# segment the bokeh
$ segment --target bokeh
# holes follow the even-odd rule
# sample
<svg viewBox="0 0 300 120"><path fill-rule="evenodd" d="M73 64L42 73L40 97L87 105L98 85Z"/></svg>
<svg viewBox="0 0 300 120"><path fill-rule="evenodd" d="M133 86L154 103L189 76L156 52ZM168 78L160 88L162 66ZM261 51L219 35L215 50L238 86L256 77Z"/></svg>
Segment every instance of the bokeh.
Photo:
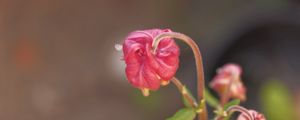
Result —
<svg viewBox="0 0 300 120"><path fill-rule="evenodd" d="M122 60L122 52L115 50L115 44L121 44L127 34L132 31L153 28L167 28L186 34L195 40L201 49L204 61L206 83L208 83L215 74L216 69L226 63L233 62L239 64L244 68L242 77L247 87L247 101L242 104L249 108L256 109L266 115L269 120L300 120L300 62L300 0L294 0L163 0L0 0L0 120L162 120L170 116L183 106L180 95L173 85L163 87L146 98L142 96L141 92L130 85L126 79L124 71L125 66ZM191 50L186 45L179 42L181 50L180 67L176 75L196 94L196 77L194 61Z"/></svg>

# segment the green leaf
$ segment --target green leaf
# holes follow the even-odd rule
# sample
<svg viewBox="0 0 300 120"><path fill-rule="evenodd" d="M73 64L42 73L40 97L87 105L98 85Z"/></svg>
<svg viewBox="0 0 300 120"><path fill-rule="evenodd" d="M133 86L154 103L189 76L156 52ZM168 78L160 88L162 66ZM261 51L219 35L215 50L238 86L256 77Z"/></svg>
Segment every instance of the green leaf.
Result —
<svg viewBox="0 0 300 120"><path fill-rule="evenodd" d="M194 109L192 108L185 108L181 109L175 113L176 114L171 117L166 120L192 120L196 117L196 113Z"/></svg>
<svg viewBox="0 0 300 120"><path fill-rule="evenodd" d="M207 88L206 87L204 96L206 101L207 101L208 105L210 105L212 107L216 108L219 104L218 100L211 94Z"/></svg>
<svg viewBox="0 0 300 120"><path fill-rule="evenodd" d="M183 102L186 107L192 107L192 105L190 105L189 101L183 96L182 95ZM195 99L188 88L184 87L184 90L185 88L187 92L191 97L192 95L192 98L195 102Z"/></svg>
<svg viewBox="0 0 300 120"><path fill-rule="evenodd" d="M262 102L263 112L265 115L267 119L274 120L296 120L295 106L292 95L291 94L289 90L282 82L272 80L274 81L270 81L267 83L262 87L261 96L260 95Z"/></svg>
<svg viewBox="0 0 300 120"><path fill-rule="evenodd" d="M226 110L230 107L235 105L239 105L240 104L240 100L239 99L235 99L233 100L228 103L224 105L224 110Z"/></svg>

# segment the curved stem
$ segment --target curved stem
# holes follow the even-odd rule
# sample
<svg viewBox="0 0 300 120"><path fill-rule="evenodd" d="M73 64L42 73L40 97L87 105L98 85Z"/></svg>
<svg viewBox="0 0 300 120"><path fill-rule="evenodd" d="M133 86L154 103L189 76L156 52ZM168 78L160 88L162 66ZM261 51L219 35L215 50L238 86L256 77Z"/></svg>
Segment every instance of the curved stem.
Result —
<svg viewBox="0 0 300 120"><path fill-rule="evenodd" d="M186 98L190 105L195 108L199 105L197 103L190 94L188 94L188 92L185 88L185 86L179 81L181 80L179 80L175 77L174 76L171 80L178 89L182 94L184 98Z"/></svg>
<svg viewBox="0 0 300 120"><path fill-rule="evenodd" d="M245 115L248 119L249 120L254 120L252 116L248 111L246 108L236 105L234 106L229 107L226 111L229 113L230 112L240 112Z"/></svg>
<svg viewBox="0 0 300 120"><path fill-rule="evenodd" d="M203 99L204 99L204 89L205 85L203 68L202 57L199 48L195 42L189 37L183 34L174 32L166 32L168 33L163 33L155 37L152 45L154 49L153 48L153 52L156 52L157 47L160 41L165 38L175 38L184 42L190 46L194 54L196 64L197 74L197 81L198 95L198 99L199 101ZM200 112L199 119L203 120L207 120L207 112L205 104L203 107L203 112Z"/></svg>

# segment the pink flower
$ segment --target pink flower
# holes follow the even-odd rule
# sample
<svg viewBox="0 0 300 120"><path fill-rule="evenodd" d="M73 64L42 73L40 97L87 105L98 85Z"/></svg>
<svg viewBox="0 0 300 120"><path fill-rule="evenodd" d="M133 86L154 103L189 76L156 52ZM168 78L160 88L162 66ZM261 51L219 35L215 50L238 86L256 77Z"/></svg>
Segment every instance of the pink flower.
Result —
<svg viewBox="0 0 300 120"><path fill-rule="evenodd" d="M266 120L266 119L263 114L261 114L254 110L248 110L248 111L253 119L254 120ZM238 116L237 120L249 120L246 115L247 114L242 113Z"/></svg>
<svg viewBox="0 0 300 120"><path fill-rule="evenodd" d="M223 95L228 93L225 92L228 92L229 96L233 98L236 98L241 100L245 100L246 98L245 93L246 95L246 89L243 84L241 80L241 75L242 71L240 66L235 64L230 63L232 64L227 64L223 66L224 67L218 69L217 74L213 79L211 83L210 82L210 87L216 91L217 91L219 95ZM228 88L229 87L231 88Z"/></svg>
<svg viewBox="0 0 300 120"><path fill-rule="evenodd" d="M165 83L169 81L175 74L177 70L179 62L179 48L176 44L173 39L169 38L164 38L166 39L161 40L156 50L157 51L153 51L152 44L155 37L162 33L169 32L173 32L168 29L151 29L147 30L135 31L129 34L126 38L123 44L123 48L124 58L126 65L126 75L129 81L133 86L142 90L155 90L159 89L161 83Z"/></svg>

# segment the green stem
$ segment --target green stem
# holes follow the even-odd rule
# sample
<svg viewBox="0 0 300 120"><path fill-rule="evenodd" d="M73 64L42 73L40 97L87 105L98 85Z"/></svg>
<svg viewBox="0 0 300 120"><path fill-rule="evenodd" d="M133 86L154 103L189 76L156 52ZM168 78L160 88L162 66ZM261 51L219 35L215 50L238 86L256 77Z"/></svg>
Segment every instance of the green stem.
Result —
<svg viewBox="0 0 300 120"><path fill-rule="evenodd" d="M192 97L185 88L185 87L180 81L180 80L175 77L173 77L172 80L171 80L178 89L182 94L184 98L186 98L190 105L194 108L196 108L198 106L197 102L193 99L193 95Z"/></svg>

